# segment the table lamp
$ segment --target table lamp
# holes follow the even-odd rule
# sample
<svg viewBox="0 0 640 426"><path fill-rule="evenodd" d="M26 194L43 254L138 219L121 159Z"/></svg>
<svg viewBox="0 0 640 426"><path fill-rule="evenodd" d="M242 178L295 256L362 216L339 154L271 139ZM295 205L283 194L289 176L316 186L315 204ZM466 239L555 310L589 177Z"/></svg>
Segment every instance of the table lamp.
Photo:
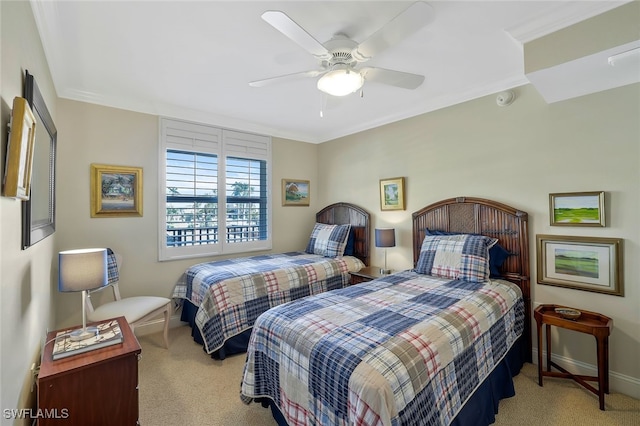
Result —
<svg viewBox="0 0 640 426"><path fill-rule="evenodd" d="M78 249L59 252L59 271L58 290L61 292L75 292L82 291L82 329L75 330L70 337L72 341L80 341L97 335L99 330L95 327L86 327L86 303L87 291L99 288L108 284L107 263L107 249L103 248L90 248L88 249Z"/></svg>
<svg viewBox="0 0 640 426"><path fill-rule="evenodd" d="M395 247L395 228L383 228L379 229L375 229L375 247L385 247L385 257L384 268L380 270L380 274L388 274L392 271L387 268L387 252L386 248L391 247Z"/></svg>

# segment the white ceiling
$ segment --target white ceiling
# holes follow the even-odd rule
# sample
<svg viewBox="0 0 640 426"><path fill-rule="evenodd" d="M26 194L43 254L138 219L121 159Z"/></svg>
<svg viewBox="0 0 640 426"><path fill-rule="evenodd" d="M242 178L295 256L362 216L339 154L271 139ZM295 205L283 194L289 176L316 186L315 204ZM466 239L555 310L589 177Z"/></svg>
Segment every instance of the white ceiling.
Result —
<svg viewBox="0 0 640 426"><path fill-rule="evenodd" d="M373 58L367 65L425 75L425 82L416 90L401 89L372 82L365 83L363 98L355 94L342 98L328 99L317 90L315 79L309 78L257 88L248 86L248 82L281 75L317 69L319 64L311 55L260 18L265 10L282 10L322 44L340 31L360 43L413 2L346 1L71 1L31 0L33 9L57 93L60 97L158 115L167 116L309 142L318 143L528 83L523 64L523 43L619 6L627 1L430 1L434 16L423 29Z"/></svg>

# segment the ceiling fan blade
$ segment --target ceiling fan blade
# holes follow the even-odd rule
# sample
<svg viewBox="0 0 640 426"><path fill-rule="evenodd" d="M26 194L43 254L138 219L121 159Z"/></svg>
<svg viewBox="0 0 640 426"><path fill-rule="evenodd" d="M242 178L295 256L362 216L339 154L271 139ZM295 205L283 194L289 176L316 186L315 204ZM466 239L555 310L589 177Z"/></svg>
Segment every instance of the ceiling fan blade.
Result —
<svg viewBox="0 0 640 426"><path fill-rule="evenodd" d="M371 81L394 86L407 89L415 89L421 85L425 78L423 75L409 73L393 70L378 68L367 67L360 70L362 76L364 77L365 81Z"/></svg>
<svg viewBox="0 0 640 426"><path fill-rule="evenodd" d="M314 77L318 76L322 74L327 71L321 70L311 70L313 71L308 71L289 74L250 82L248 83L252 87L263 87L271 84L283 82L290 81L300 78L309 77Z"/></svg>
<svg viewBox="0 0 640 426"><path fill-rule="evenodd" d="M266 11L261 15L264 20L290 39L312 54L312 55L321 60L326 60L332 57L327 49L287 15L280 11Z"/></svg>
<svg viewBox="0 0 640 426"><path fill-rule="evenodd" d="M418 1L406 9L356 47L351 53L354 58L360 62L366 61L382 51L396 44L425 26L429 21L433 14L433 8L425 2Z"/></svg>

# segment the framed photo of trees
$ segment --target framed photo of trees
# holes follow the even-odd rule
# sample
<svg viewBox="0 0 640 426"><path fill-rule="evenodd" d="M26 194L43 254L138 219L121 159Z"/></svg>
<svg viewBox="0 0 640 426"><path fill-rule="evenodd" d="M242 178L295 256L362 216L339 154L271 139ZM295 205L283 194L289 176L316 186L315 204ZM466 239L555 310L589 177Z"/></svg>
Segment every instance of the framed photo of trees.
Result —
<svg viewBox="0 0 640 426"><path fill-rule="evenodd" d="M142 198L143 184L142 168L99 164L91 164L91 217L110 217L143 216Z"/></svg>
<svg viewBox="0 0 640 426"><path fill-rule="evenodd" d="M381 210L405 210L404 185L405 181L404 177L395 177L397 178L381 179L380 182L380 198Z"/></svg>

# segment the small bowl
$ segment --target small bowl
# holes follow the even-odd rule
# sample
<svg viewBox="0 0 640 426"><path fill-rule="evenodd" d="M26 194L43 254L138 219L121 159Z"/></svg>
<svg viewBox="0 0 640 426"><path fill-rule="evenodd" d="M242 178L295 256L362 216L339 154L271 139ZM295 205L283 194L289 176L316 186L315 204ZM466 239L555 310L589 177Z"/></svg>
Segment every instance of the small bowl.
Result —
<svg viewBox="0 0 640 426"><path fill-rule="evenodd" d="M561 316L566 319L574 320L578 319L581 315L581 312L577 310L568 308L555 308L555 312L559 314Z"/></svg>

